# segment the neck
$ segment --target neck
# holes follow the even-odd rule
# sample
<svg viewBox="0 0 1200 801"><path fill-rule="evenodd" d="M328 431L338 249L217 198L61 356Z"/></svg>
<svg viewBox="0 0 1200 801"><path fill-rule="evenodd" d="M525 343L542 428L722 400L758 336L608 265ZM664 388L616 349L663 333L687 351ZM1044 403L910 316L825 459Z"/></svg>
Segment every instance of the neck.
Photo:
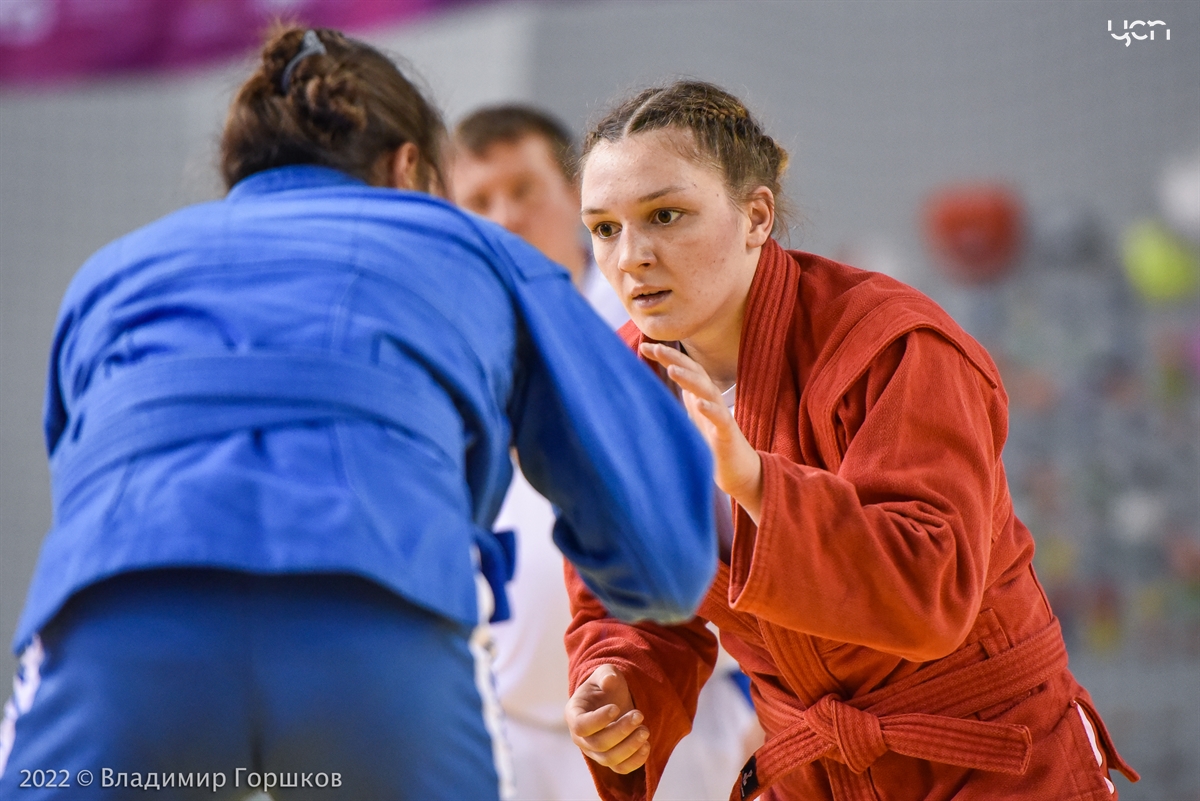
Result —
<svg viewBox="0 0 1200 801"><path fill-rule="evenodd" d="M737 359L740 336L735 336L729 341L716 341L709 343L700 336L681 341L684 351L703 368L720 391L724 392L737 382Z"/></svg>
<svg viewBox="0 0 1200 801"><path fill-rule="evenodd" d="M703 368L720 391L724 392L736 383L740 342L749 291L756 269L746 271L746 277L735 302L727 303L714 319L694 335L681 341L684 351ZM754 249L752 265L756 268L760 249Z"/></svg>
<svg viewBox="0 0 1200 801"><path fill-rule="evenodd" d="M762 251L762 247L756 247L746 255L749 269L744 272L744 281L739 285L735 301L726 303L710 323L680 343L696 363L702 367L718 390L724 392L738 382L738 350L742 345L742 324L745 319L746 303L750 298L750 286L754 281Z"/></svg>

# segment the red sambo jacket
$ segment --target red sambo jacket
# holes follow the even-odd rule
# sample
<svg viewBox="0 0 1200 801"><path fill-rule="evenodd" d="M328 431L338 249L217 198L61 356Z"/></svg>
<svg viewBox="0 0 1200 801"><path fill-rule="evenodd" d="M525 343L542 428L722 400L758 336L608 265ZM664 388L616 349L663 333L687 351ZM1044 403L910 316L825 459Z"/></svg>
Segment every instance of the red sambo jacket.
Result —
<svg viewBox="0 0 1200 801"><path fill-rule="evenodd" d="M1110 766L1137 779L1115 750L1087 692L1069 673L1061 633L1032 567L1033 539L1013 510L1000 455L1007 433L1007 399L991 357L931 300L897 281L807 254L785 251L772 240L764 247L749 295L739 355L735 418L763 461L764 501L758 526L734 503L735 529L730 564L722 564L696 619L685 626L625 625L610 617L568 566L574 618L567 635L572 691L602 663L622 670L650 731L651 755L645 767L626 777L588 762L604 799L650 799L673 746L689 731L699 689L712 670L716 646L704 623L715 622L723 644L750 678L753 700L768 740L736 778L730 798L821 799L1111 799ZM620 332L635 350L645 337L630 323Z"/></svg>

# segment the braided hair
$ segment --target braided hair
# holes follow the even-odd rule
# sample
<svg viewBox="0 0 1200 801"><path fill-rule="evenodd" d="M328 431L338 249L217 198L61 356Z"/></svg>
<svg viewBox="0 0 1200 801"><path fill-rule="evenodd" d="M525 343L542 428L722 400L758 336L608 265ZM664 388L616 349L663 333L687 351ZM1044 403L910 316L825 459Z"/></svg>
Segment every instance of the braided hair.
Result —
<svg viewBox="0 0 1200 801"><path fill-rule="evenodd" d="M601 142L615 142L637 133L672 128L691 133L691 143L681 143L685 155L713 166L722 173L731 197L742 200L759 187L766 186L775 196L775 221L773 235L786 228L786 200L782 192L781 180L788 164L788 154L765 131L739 99L714 84L693 80L680 80L668 85L649 88L628 99L607 113L588 133L582 149L581 165L595 146Z"/></svg>
<svg viewBox="0 0 1200 801"><path fill-rule="evenodd" d="M407 142L416 145L419 155L416 178L420 186L437 192L445 188L441 151L447 133L439 111L391 60L373 48L328 28L314 29L319 48L306 51L305 28L277 23L267 35L258 69L239 90L229 109L221 142L220 169L227 188L255 172L287 165L310 164L334 168L375 185L387 185L382 159Z"/></svg>

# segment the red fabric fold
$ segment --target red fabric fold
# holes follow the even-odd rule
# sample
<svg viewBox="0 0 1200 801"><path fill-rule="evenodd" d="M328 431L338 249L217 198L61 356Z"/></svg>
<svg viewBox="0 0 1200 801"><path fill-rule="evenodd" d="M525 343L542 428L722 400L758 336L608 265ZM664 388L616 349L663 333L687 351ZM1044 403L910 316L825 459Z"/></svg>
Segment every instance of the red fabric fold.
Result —
<svg viewBox="0 0 1200 801"><path fill-rule="evenodd" d="M993 658L948 670L924 682L909 681L846 701L830 693L805 709L778 701L771 707L776 726L787 727L761 747L731 793L731 801L750 801L800 767L820 758L831 758L846 765L859 778L845 777L845 783L853 798L872 798L861 776L887 751L918 759L972 769L1020 775L1028 769L1033 739L1027 726L963 719L993 705L996 696L1026 693L1044 684L1048 677L1065 670L1067 658L1057 620L1039 634ZM750 782L744 778L747 771L754 773Z"/></svg>

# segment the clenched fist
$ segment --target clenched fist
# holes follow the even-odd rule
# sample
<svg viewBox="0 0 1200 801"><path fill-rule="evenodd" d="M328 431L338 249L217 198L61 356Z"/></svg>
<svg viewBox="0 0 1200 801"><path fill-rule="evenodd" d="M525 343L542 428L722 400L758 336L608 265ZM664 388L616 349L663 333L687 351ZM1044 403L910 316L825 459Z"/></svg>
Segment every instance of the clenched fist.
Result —
<svg viewBox="0 0 1200 801"><path fill-rule="evenodd" d="M649 730L642 724L644 715L636 709L626 681L620 672L612 666L602 664L576 690L566 705L564 716L573 740L586 756L620 774L631 773L644 765L650 753Z"/></svg>

